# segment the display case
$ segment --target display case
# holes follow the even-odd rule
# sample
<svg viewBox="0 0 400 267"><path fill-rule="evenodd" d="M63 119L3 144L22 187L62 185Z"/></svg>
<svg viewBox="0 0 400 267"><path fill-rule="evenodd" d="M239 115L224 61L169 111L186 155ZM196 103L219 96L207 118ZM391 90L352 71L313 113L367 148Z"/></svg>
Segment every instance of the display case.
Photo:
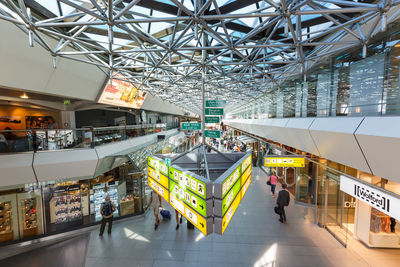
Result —
<svg viewBox="0 0 400 267"><path fill-rule="evenodd" d="M100 211L101 206L105 201L106 196L109 195L112 202L117 208L119 203L118 200L118 183L110 184L100 183L102 184L97 184L93 186L93 191L92 189L90 198L91 206L91 212L94 216L95 214L95 220L99 222L102 218Z"/></svg>
<svg viewBox="0 0 400 267"><path fill-rule="evenodd" d="M0 202L0 242L3 242L12 241L14 237L13 222L12 213L13 213L11 201L3 201L5 202Z"/></svg>
<svg viewBox="0 0 400 267"><path fill-rule="evenodd" d="M68 222L68 208L67 197L64 192L64 194L63 195L55 196L50 200L50 215L51 219L50 222L56 224L58 224Z"/></svg>
<svg viewBox="0 0 400 267"><path fill-rule="evenodd" d="M79 193L75 193L67 196L67 207L68 217L68 221L73 221L82 219L82 213L81 200L81 196Z"/></svg>
<svg viewBox="0 0 400 267"><path fill-rule="evenodd" d="M34 190L24 193L17 194L18 207L19 219L19 230L21 238L27 238L35 236L43 233L43 216L42 209L41 194L40 190Z"/></svg>

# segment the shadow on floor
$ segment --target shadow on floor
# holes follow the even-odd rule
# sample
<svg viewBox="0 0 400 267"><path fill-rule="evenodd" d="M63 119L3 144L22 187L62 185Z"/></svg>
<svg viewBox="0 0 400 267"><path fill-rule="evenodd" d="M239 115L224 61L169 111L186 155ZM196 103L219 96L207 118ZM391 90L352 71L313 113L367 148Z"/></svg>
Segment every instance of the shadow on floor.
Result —
<svg viewBox="0 0 400 267"><path fill-rule="evenodd" d="M45 247L40 248L14 256L0 261L0 266L15 267L27 266L34 267L75 267L84 266L85 262L86 252L89 239L88 233L80 236Z"/></svg>

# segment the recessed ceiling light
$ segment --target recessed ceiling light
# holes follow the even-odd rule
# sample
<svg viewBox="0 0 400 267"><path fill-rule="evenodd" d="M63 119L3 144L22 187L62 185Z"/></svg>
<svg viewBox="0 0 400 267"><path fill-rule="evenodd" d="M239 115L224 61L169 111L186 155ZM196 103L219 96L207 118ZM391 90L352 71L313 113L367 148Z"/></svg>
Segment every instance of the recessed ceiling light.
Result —
<svg viewBox="0 0 400 267"><path fill-rule="evenodd" d="M29 98L26 94L25 92L24 94L20 96L20 98L27 99Z"/></svg>

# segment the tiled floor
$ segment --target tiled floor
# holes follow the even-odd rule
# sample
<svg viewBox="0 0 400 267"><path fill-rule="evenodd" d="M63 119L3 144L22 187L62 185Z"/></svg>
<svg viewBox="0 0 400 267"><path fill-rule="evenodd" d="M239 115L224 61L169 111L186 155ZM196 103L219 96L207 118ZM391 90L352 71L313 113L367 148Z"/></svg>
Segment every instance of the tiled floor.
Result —
<svg viewBox="0 0 400 267"><path fill-rule="evenodd" d="M212 234L206 237L197 230L187 230L185 221L176 232L174 218L170 221L162 221L157 231L154 231L154 217L150 213L144 218L115 223L113 229L112 235L99 238L97 230L91 232L87 243L85 267L151 266L199 266L203 267L220 266L308 266L312 267L321 266L380 266L377 261L366 262L350 249L346 249L325 230L311 223L309 219L313 215L310 209L292 203L287 210L288 224L281 224L273 210L275 200L271 195L266 184L266 175L256 167L252 174L253 182L223 236ZM79 262L79 252L67 258L60 255L60 264L54 264L50 266L70 266L68 261ZM25 266L34 266L29 264L33 259L36 264L45 259L41 257L43 248L36 251L36 258L31 258ZM19 260L19 265L14 265L10 262L3 266L23 266ZM59 249L66 251L63 247L58 244ZM165 202L164 206L173 211ZM36 266L49 266L45 264ZM4 263L0 261L0 267ZM392 264L385 264L386 267Z"/></svg>
<svg viewBox="0 0 400 267"><path fill-rule="evenodd" d="M91 234L86 262L86 267L113 266L200 266L204 267L215 266L358 266L368 266L365 262L348 251L341 245L325 230L309 222L305 217L311 216L306 208L292 204L287 210L288 224L281 224L273 211L275 200L267 191L266 178L264 173L255 168L253 172L253 182L231 222L227 230L223 236L213 234L205 237L197 230L187 230L184 223L178 231L175 230L175 220L161 222L158 231L154 231L154 217L150 214L142 219L130 222L126 222L116 225L111 236L105 236L100 240L97 231Z"/></svg>

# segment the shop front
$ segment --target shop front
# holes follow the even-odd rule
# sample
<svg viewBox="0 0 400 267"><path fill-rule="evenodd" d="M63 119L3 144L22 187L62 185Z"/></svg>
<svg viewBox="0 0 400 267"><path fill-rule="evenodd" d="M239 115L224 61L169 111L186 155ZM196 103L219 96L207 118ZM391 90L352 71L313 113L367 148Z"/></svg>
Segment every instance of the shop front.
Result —
<svg viewBox="0 0 400 267"><path fill-rule="evenodd" d="M131 164L125 164L95 178L82 180L74 179L50 181L13 187L0 188L0 244L6 244L39 237L50 234L63 232L95 224L101 221L100 207L108 194L118 210L114 213L114 218L122 218L142 214L146 207L148 201L145 192L145 173L137 170Z"/></svg>

